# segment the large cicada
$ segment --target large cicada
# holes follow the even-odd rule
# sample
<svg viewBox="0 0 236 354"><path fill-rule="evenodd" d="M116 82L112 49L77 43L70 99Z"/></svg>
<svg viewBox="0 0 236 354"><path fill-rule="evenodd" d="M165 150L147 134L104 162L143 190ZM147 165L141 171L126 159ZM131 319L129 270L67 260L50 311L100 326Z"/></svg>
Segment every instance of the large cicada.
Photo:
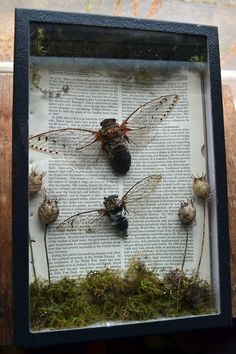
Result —
<svg viewBox="0 0 236 354"><path fill-rule="evenodd" d="M139 181L132 186L120 199L118 195L110 195L104 198L104 207L102 208L85 211L83 211L69 217L59 224L58 229L62 231L65 230L69 230L74 228L83 229L89 228L93 224L101 219L106 216L110 221L112 225L115 229L119 231L120 235L125 239L128 235L128 210L127 205L134 203L140 203L153 193L161 179L161 175L155 174L144 178Z"/></svg>
<svg viewBox="0 0 236 354"><path fill-rule="evenodd" d="M70 139L73 134L74 141L76 141L76 146L72 145L78 152L86 148L99 145L98 157L101 151L105 152L109 160L114 171L120 175L124 175L129 171L131 164L131 155L128 146L130 142L138 146L147 141L146 137L149 137L149 142L155 134L155 130L159 123L163 121L174 108L178 100L178 95L167 95L152 100L140 106L135 110L120 124L114 118L104 119L100 124L101 128L98 130L94 130L78 128L65 128L48 131L30 137L29 142L29 147L34 150L48 153L49 154L59 154L68 148Z"/></svg>

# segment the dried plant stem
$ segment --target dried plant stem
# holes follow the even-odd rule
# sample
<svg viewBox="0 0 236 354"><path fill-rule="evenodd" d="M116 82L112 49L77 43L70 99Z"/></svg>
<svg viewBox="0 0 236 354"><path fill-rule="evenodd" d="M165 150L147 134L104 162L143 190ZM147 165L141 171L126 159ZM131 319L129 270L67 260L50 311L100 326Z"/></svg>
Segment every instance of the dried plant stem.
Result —
<svg viewBox="0 0 236 354"><path fill-rule="evenodd" d="M47 89L45 89L43 88L38 85L34 85L35 88L37 89L43 94L47 96L48 95L50 97L59 97L62 91L63 92L62 90L58 90L58 91L45 88Z"/></svg>
<svg viewBox="0 0 236 354"><path fill-rule="evenodd" d="M185 249L184 251L182 264L181 267L179 278L177 292L177 299L176 304L177 302L176 308L177 306L177 312L179 308L179 295L181 283L183 276L183 271L185 263L187 251L189 235L189 231L187 227L186 232Z"/></svg>
<svg viewBox="0 0 236 354"><path fill-rule="evenodd" d="M206 202L207 202L205 198L203 201L203 230L202 237L201 248L199 260L196 273L196 277L200 276L199 275L199 272L201 264L203 253L205 238L206 221Z"/></svg>
<svg viewBox="0 0 236 354"><path fill-rule="evenodd" d="M51 284L50 270L49 261L48 253L47 244L47 234L48 224L45 224L44 237L44 243L46 258L47 263L48 277L49 287Z"/></svg>
<svg viewBox="0 0 236 354"><path fill-rule="evenodd" d="M31 262L33 270L34 277L36 286L38 287L38 282L36 272L34 257L32 243L33 242L31 238L30 233L29 234L29 242L30 248L31 258Z"/></svg>
<svg viewBox="0 0 236 354"><path fill-rule="evenodd" d="M53 90L45 88L45 89L40 86L40 83L41 77L39 73L39 70L32 66L32 85L43 94L50 97L58 97L63 93L67 93L69 89L69 86L67 85L61 86L63 87L59 90Z"/></svg>

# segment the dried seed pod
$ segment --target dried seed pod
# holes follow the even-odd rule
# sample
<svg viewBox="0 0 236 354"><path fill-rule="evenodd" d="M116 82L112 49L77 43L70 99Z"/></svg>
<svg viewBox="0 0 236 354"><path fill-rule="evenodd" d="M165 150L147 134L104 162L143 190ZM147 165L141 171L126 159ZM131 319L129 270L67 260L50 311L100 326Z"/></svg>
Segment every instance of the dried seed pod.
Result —
<svg viewBox="0 0 236 354"><path fill-rule="evenodd" d="M206 199L207 199L210 197L211 189L207 180L206 175L202 175L201 177L194 177L193 175L193 186L192 186L195 193L197 197L198 197L205 200Z"/></svg>
<svg viewBox="0 0 236 354"><path fill-rule="evenodd" d="M190 198L192 199L187 200L187 202L181 202L181 206L178 212L179 219L180 219L183 224L189 224L193 221L195 220L196 214L196 209L194 205L194 198Z"/></svg>
<svg viewBox="0 0 236 354"><path fill-rule="evenodd" d="M62 88L63 92L66 93L69 91L69 86L68 85L64 85Z"/></svg>
<svg viewBox="0 0 236 354"><path fill-rule="evenodd" d="M49 199L46 195L44 199L44 200L38 209L38 214L40 221L46 225L52 224L57 218L59 214L59 212L58 201L55 199Z"/></svg>
<svg viewBox="0 0 236 354"><path fill-rule="evenodd" d="M43 172L41 173L35 169L32 169L32 170L29 177L29 189L30 197L32 197L36 195L40 190L42 187L43 182L43 178L46 174L46 172Z"/></svg>

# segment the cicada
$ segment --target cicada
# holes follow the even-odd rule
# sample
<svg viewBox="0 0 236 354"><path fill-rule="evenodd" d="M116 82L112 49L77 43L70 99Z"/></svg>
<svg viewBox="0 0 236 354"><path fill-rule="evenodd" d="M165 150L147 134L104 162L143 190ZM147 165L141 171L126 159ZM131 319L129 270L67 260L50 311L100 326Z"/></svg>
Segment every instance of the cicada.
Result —
<svg viewBox="0 0 236 354"><path fill-rule="evenodd" d="M106 216L109 220L111 224L119 233L121 237L126 238L128 235L128 210L127 205L134 203L141 203L141 200L144 200L153 193L157 186L161 180L161 175L155 174L144 178L140 180L131 187L120 199L118 195L111 195L104 197L103 208L96 209L80 212L76 214L71 216L58 225L58 229L62 231L71 229L76 228L81 229L86 228L90 228L91 224L93 224L101 219Z"/></svg>
<svg viewBox="0 0 236 354"><path fill-rule="evenodd" d="M76 145L72 147L78 151L93 146L99 143L99 156L101 151L105 152L115 173L120 175L124 175L129 171L131 164L131 154L127 145L131 142L138 146L147 141L145 137L149 136L150 138L155 135L155 129L161 121L163 121L174 108L178 100L178 95L167 95L152 100L141 105L119 124L114 118L104 119L100 124L100 130L95 130L76 128L65 128L48 131L32 136L29 140L29 148L38 151L45 152L49 154L59 154L68 147L68 142L72 136L75 137Z"/></svg>

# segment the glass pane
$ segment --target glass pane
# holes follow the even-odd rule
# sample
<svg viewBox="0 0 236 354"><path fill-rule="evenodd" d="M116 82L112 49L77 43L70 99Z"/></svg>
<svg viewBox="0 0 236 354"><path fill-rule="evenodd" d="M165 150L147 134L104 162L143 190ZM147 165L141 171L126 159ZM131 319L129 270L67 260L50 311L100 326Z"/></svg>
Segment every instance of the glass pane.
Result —
<svg viewBox="0 0 236 354"><path fill-rule="evenodd" d="M211 115L208 76L207 46L205 37L124 29L69 25L31 23L29 132L30 130L30 197L29 201L30 253L31 327L33 331L92 326L108 326L130 322L216 313L219 306L216 245L210 243L210 235L216 234L216 197L209 198L215 184L213 151L208 143L211 138Z"/></svg>

